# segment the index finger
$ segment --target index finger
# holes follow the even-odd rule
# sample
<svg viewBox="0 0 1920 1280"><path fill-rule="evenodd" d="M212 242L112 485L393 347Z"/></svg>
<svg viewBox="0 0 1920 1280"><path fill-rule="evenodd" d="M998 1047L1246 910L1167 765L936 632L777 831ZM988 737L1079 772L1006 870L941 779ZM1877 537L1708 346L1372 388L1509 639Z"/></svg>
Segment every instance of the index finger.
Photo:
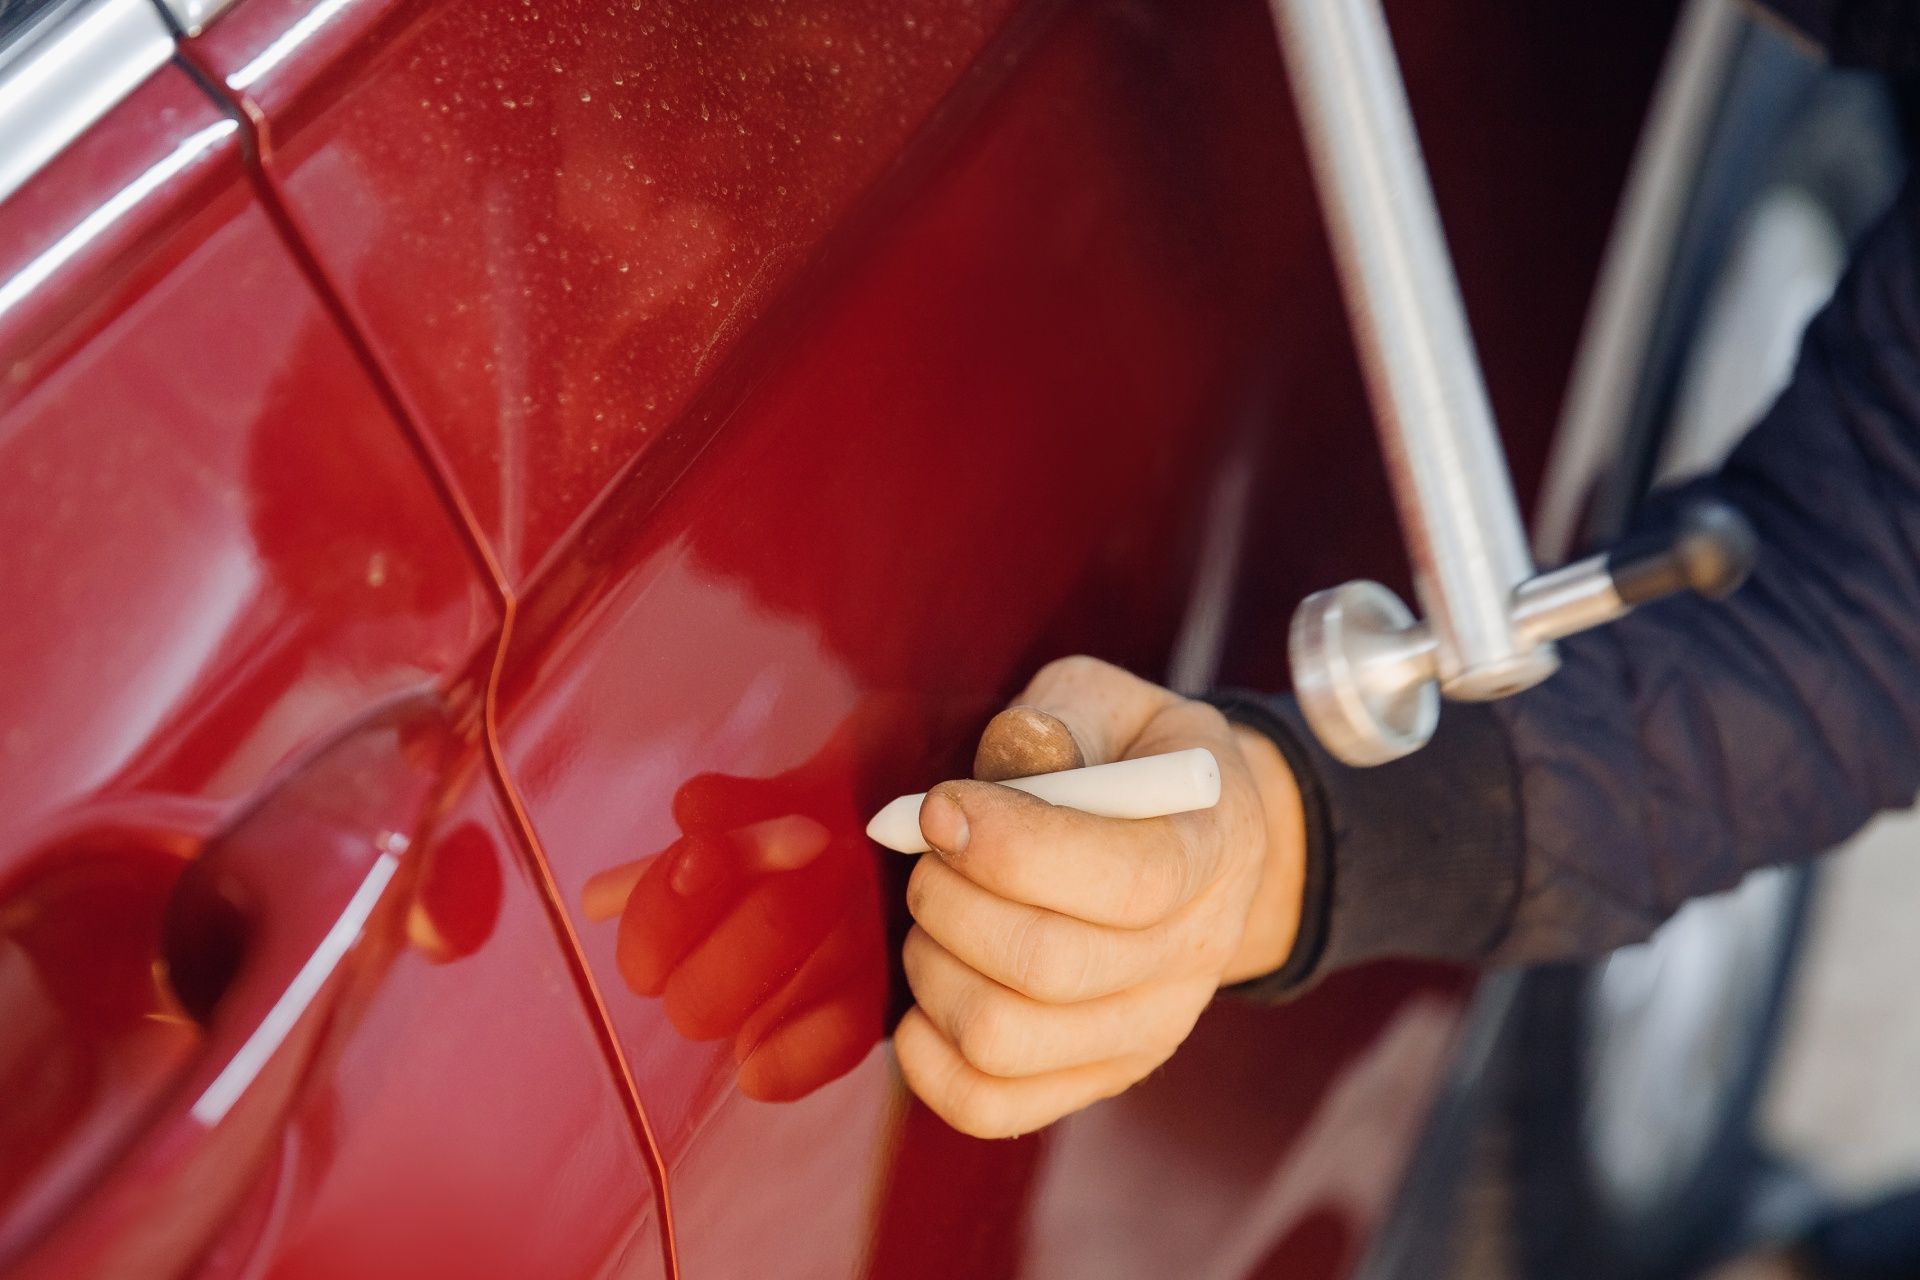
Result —
<svg viewBox="0 0 1920 1280"><path fill-rule="evenodd" d="M1098 817L995 784L963 781L944 783L930 791L920 810L920 829L937 856L953 869L997 896L1096 924L1133 929L1149 928L1179 909L1212 879L1212 841L1204 839L1207 811L1137 820Z"/></svg>

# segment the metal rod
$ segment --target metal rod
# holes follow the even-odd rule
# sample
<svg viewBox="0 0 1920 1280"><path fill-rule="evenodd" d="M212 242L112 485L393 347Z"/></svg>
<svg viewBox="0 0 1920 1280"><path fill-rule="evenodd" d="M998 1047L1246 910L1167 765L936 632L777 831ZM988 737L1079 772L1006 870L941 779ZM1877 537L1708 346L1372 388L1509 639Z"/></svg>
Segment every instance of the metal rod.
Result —
<svg viewBox="0 0 1920 1280"><path fill-rule="evenodd" d="M1503 696L1543 680L1556 666L1553 649L1519 634L1510 615L1515 591L1533 567L1384 17L1376 0L1270 0L1342 279L1420 601L1437 642L1440 682L1448 697L1476 700Z"/></svg>
<svg viewBox="0 0 1920 1280"><path fill-rule="evenodd" d="M1624 616L1632 608L1619 594L1606 555L1597 555L1540 575L1527 582L1515 593L1513 614L1515 626L1522 636L1535 642L1546 643L1598 627Z"/></svg>

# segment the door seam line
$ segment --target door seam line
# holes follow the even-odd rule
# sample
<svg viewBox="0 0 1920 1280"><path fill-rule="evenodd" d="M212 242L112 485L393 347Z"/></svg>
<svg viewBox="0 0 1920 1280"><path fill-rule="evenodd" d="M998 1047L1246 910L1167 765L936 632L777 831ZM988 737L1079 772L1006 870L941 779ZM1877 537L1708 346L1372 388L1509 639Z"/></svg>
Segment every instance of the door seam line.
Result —
<svg viewBox="0 0 1920 1280"><path fill-rule="evenodd" d="M244 170L270 224L351 353L418 460L440 505L455 527L465 550L498 604L500 620L481 695L481 727L488 772L507 807L549 919L620 1094L647 1169L660 1222L661 1258L668 1280L681 1280L666 1162L643 1103L629 1059L613 1026L611 1013L566 906L545 849L519 789L506 765L497 725L498 691L517 617L518 598L441 453L418 424L325 270L309 249L265 168L271 137L264 115L248 94L233 92L199 60L187 41L176 39L176 63L240 128Z"/></svg>

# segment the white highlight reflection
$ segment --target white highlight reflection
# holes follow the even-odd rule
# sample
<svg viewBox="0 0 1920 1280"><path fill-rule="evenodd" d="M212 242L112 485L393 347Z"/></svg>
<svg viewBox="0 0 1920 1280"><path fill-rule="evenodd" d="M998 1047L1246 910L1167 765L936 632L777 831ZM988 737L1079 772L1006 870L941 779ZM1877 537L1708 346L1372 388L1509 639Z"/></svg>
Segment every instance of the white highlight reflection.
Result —
<svg viewBox="0 0 1920 1280"><path fill-rule="evenodd" d="M11 311L127 213L235 131L237 126L233 120L224 120L188 136L171 153L99 205L56 242L11 277L0 283L0 317Z"/></svg>
<svg viewBox="0 0 1920 1280"><path fill-rule="evenodd" d="M191 1108L194 1119L209 1128L219 1123L269 1062L361 932L385 888L398 868L398 855L407 847L404 837L392 836L336 921L256 1029Z"/></svg>
<svg viewBox="0 0 1920 1280"><path fill-rule="evenodd" d="M246 90L284 61L350 5L354 0L323 0L287 29L249 62L228 78L228 83L233 89Z"/></svg>
<svg viewBox="0 0 1920 1280"><path fill-rule="evenodd" d="M174 42L156 7L143 0L104 0L83 6L67 5L67 12L8 36L13 42L0 66L0 131L7 139L0 149L0 198L4 200L169 60Z"/></svg>

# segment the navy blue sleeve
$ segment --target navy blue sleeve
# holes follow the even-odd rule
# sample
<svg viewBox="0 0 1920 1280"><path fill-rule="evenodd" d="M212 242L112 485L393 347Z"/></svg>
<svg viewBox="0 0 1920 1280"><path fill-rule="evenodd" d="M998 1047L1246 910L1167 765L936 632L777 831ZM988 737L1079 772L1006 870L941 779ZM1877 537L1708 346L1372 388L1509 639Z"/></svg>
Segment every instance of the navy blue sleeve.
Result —
<svg viewBox="0 0 1920 1280"><path fill-rule="evenodd" d="M1561 646L1563 669L1541 687L1500 704L1448 707L1437 743L1408 760L1377 770L1347 770L1317 750L1287 700L1222 696L1227 712L1281 740L1310 800L1310 895L1296 956L1264 989L1283 992L1357 959L1394 954L1497 963L1589 958L1645 936L1687 899L1731 887L1751 868L1807 859L1849 836L1878 811L1911 804L1920 781L1920 205L1911 190L1865 242L1833 299L1809 327L1790 386L1718 473L1650 505L1640 528L1656 532L1686 498L1710 493L1745 512L1762 540L1753 578L1728 602L1672 598Z"/></svg>

